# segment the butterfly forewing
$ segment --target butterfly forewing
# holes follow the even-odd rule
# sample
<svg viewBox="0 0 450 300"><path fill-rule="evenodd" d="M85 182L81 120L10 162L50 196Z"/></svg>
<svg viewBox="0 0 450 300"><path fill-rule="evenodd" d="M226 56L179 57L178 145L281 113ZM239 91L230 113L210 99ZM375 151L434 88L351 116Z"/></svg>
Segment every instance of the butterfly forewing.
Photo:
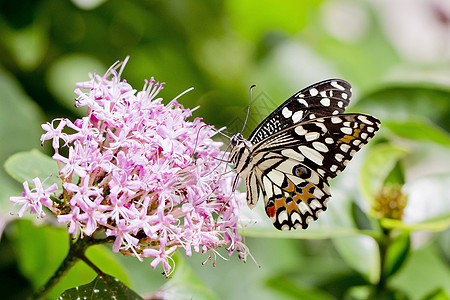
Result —
<svg viewBox="0 0 450 300"><path fill-rule="evenodd" d="M271 135L277 132L306 120L324 116L340 114L344 112L349 102L352 93L350 84L344 80L336 79L332 79L317 83L306 88L293 95L262 121L250 136L248 140L255 144L261 141Z"/></svg>
<svg viewBox="0 0 450 300"><path fill-rule="evenodd" d="M281 131L275 134L255 145L251 149L253 156L259 152L273 152L278 153L285 157L291 158L314 170L324 179L329 180L344 170L349 161L356 152L372 138L379 128L379 120L369 115L357 114L343 114L309 120Z"/></svg>
<svg viewBox="0 0 450 300"><path fill-rule="evenodd" d="M264 200L266 212L277 229L307 228L310 221L317 219L320 212L326 210L326 205L330 195L328 181L343 170L356 152L372 138L379 129L380 121L373 116L361 114L343 114L351 95L351 87L346 81L335 79L321 82L304 89L290 98L265 119L245 141L239 133L233 137L240 141L232 148L231 157L238 173L246 178L247 200L250 209L255 206L261 193Z"/></svg>

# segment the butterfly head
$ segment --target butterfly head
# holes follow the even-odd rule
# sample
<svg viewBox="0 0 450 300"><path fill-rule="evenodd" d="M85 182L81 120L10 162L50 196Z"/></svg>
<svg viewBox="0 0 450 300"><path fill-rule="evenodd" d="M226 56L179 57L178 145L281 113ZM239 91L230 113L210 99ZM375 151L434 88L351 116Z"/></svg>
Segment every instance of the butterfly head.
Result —
<svg viewBox="0 0 450 300"><path fill-rule="evenodd" d="M245 139L241 133L237 133L231 138L230 143L232 148L230 155L230 162L236 166L238 172L242 172L244 166L249 166L245 162L251 158L250 153L250 148L252 147L252 143Z"/></svg>
<svg viewBox="0 0 450 300"><path fill-rule="evenodd" d="M233 135L230 141L232 149L233 148L234 148L240 143L244 141L244 139L241 133L236 133L238 134Z"/></svg>

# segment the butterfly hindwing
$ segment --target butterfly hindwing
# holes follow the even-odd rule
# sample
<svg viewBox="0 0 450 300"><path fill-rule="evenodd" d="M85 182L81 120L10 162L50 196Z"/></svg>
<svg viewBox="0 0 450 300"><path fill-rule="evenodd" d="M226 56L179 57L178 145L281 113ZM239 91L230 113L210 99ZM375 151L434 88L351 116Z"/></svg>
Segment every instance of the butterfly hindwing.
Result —
<svg viewBox="0 0 450 300"><path fill-rule="evenodd" d="M261 161L256 167L254 172L260 186L264 200L266 213L272 221L274 225L277 229L282 230L300 227L304 229L308 227L308 223L312 220L316 220L319 213L326 210L326 202L330 196L328 184L315 172L297 161L280 155L271 154L270 159Z"/></svg>
<svg viewBox="0 0 450 300"><path fill-rule="evenodd" d="M258 127L253 131L248 140L255 144L261 141L267 137L277 132L306 120L317 118L330 115L334 115L343 113L349 102L352 93L350 84L344 80L336 79L331 79L320 82L310 86L298 92L288 99L260 123Z"/></svg>

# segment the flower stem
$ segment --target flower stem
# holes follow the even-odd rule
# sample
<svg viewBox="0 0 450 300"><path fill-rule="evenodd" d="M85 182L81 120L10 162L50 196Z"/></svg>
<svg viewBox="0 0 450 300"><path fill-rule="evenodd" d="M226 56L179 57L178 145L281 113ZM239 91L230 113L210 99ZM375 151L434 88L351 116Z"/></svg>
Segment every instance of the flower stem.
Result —
<svg viewBox="0 0 450 300"><path fill-rule="evenodd" d="M94 239L90 237L86 236L84 238L80 238L74 243L70 243L70 247L67 255L63 261L53 275L49 278L47 282L33 293L28 299L44 299L47 294L54 288L67 273L79 260L83 261L96 271L98 274L102 273L100 269L91 262L85 255L86 250L89 246L99 244L111 242L109 238L103 239Z"/></svg>

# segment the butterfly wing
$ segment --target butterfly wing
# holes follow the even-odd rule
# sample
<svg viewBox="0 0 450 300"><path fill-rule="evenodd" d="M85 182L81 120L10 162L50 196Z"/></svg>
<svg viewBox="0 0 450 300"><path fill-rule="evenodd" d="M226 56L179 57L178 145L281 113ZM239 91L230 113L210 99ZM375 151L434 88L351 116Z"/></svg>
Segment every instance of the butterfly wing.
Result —
<svg viewBox="0 0 450 300"><path fill-rule="evenodd" d="M336 79L331 79L317 83L306 88L295 94L287 100L260 123L258 127L253 131L248 140L254 144L259 142L271 135L277 132L306 120L332 115L342 114L349 103L352 92L350 84L344 80Z"/></svg>
<svg viewBox="0 0 450 300"><path fill-rule="evenodd" d="M372 116L361 114L345 114L343 115L329 116L306 121L280 131L252 147L251 151L254 163L254 167L247 177L247 194L250 208L255 205L260 191L255 191L255 187L260 188L265 202L266 213L272 220L277 229L306 228L310 220L316 220L319 212L326 210L326 203L330 195L328 181L342 171L355 153L372 138L379 128L380 121Z"/></svg>
<svg viewBox="0 0 450 300"><path fill-rule="evenodd" d="M258 198L259 192L255 192L257 187L260 189L264 200L266 213L272 221L275 227L280 230L284 230L301 227L306 229L310 220L316 220L320 212L326 210L326 203L330 195L329 190L329 186L318 174L297 161L275 153L260 154L261 162L248 176L247 183L251 183L247 187L247 194ZM256 204L257 198L252 198L254 204Z"/></svg>

